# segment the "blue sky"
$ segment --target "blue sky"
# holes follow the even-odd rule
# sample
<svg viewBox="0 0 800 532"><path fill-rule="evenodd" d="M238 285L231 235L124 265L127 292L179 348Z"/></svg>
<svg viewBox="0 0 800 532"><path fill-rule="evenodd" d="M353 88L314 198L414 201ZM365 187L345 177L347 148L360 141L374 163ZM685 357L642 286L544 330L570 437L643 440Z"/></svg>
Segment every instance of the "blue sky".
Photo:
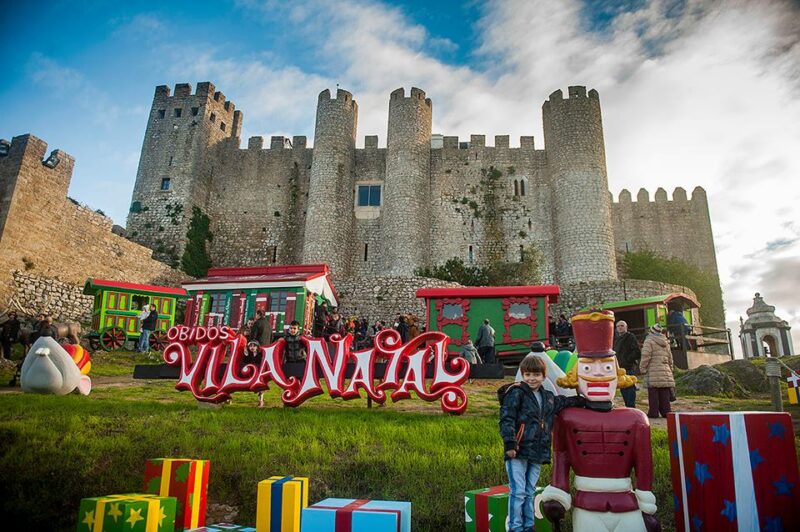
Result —
<svg viewBox="0 0 800 532"><path fill-rule="evenodd" d="M29 132L77 157L70 195L124 225L154 86L210 80L245 113L243 135L313 135L316 95L339 84L352 91L359 104L359 145L365 135L377 134L385 145L388 94L399 86L423 88L434 102L434 131L452 135L510 134L514 146L519 135L533 135L541 148L541 104L554 89L580 84L599 90L602 102L610 189L616 198L621 190L666 188L703 186L708 193L729 324L735 329L757 290L800 332L800 218L798 214L800 163L800 9L798 2L773 0L521 0L449 2L354 0L290 2L271 0L240 0L229 2L61 2L17 3L0 17L0 40L6 53L0 90L3 106L0 137L7 138Z"/></svg>

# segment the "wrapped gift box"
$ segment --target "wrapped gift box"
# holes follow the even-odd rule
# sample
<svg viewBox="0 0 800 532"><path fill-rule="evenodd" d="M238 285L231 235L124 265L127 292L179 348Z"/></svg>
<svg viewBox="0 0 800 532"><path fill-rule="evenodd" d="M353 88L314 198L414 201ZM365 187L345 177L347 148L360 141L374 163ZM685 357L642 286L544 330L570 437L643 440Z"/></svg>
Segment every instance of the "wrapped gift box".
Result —
<svg viewBox="0 0 800 532"><path fill-rule="evenodd" d="M508 519L508 509L509 487L504 485L488 488L484 488L465 492L465 520L467 532L506 532ZM550 522L543 518L535 517L534 523L536 532L551 532ZM537 487L535 493L536 497L540 494L543 488ZM538 504L538 500L534 498L534 504Z"/></svg>
<svg viewBox="0 0 800 532"><path fill-rule="evenodd" d="M302 510L302 532L411 532L411 502L328 498Z"/></svg>
<svg viewBox="0 0 800 532"><path fill-rule="evenodd" d="M122 494L99 497L85 498L81 501L78 518L77 532L174 532L177 500L173 497L165 497L147 494Z"/></svg>
<svg viewBox="0 0 800 532"><path fill-rule="evenodd" d="M256 532L256 528L248 526L238 525L226 523L218 523L220 524L209 525L197 528L187 530L186 532L228 532L232 531L245 532Z"/></svg>
<svg viewBox="0 0 800 532"><path fill-rule="evenodd" d="M180 532L186 529L201 527L205 524L207 489L210 462L206 460L160 458L148 460L145 465L144 489L146 493L175 497L177 501L177 514L175 524L175 531Z"/></svg>
<svg viewBox="0 0 800 532"><path fill-rule="evenodd" d="M683 532L699 530L725 531L730 530L779 531L800 530L800 483L791 416L785 413L749 412L711 413L672 413L668 415L668 432L676 530Z"/></svg>
<svg viewBox="0 0 800 532"><path fill-rule="evenodd" d="M274 476L258 483L256 528L258 532L300 532L301 510L308 506L308 478L288 476L284 477Z"/></svg>

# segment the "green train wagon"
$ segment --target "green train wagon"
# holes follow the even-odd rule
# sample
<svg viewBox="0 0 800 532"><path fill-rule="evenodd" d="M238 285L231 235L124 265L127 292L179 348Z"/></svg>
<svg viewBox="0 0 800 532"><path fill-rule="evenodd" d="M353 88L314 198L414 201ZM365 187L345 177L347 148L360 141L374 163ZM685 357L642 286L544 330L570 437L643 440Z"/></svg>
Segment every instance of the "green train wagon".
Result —
<svg viewBox="0 0 800 532"><path fill-rule="evenodd" d="M101 348L108 351L123 348L128 341L137 342L140 336L139 314L144 305L154 305L158 313L156 328L149 338L150 348L159 352L167 344L166 331L174 325L178 300L186 299L187 294L184 289L90 278L86 282L83 290L84 294L94 296L92 315L92 331L86 335L91 348L95 350Z"/></svg>
<svg viewBox="0 0 800 532"><path fill-rule="evenodd" d="M444 332L451 340L449 346L450 353L458 353L469 338L475 340L478 329L485 319L489 319L491 326L496 330L495 341L496 355L499 361L516 361L529 352L531 343L539 340L549 345L548 324L549 306L557 302L560 290L558 285L538 285L534 286L427 288L417 290L416 296L425 300L427 330Z"/></svg>

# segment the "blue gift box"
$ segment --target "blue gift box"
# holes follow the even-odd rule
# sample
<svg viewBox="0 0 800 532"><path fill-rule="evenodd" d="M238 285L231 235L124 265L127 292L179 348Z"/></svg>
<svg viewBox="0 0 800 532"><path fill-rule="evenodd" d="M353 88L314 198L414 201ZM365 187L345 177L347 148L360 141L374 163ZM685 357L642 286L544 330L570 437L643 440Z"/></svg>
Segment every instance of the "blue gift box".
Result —
<svg viewBox="0 0 800 532"><path fill-rule="evenodd" d="M302 510L301 527L301 532L411 532L411 502L328 498Z"/></svg>

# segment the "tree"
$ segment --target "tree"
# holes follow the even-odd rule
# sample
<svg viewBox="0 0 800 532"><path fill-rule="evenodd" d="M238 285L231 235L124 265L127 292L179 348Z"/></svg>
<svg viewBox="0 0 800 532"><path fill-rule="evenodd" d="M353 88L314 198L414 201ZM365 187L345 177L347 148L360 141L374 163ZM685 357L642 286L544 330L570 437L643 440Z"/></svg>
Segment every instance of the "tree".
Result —
<svg viewBox="0 0 800 532"><path fill-rule="evenodd" d="M187 233L187 241L181 261L181 266L184 272L194 277L202 277L206 275L211 265L211 259L207 249L207 243L213 239L213 235L210 231L210 219L198 207L194 206L192 210L192 216Z"/></svg>
<svg viewBox="0 0 800 532"><path fill-rule="evenodd" d="M424 277L434 278L458 283L467 286L498 286L535 285L541 283L540 265L540 254L537 248L532 245L522 250L522 260L518 262L494 262L487 267L467 266L461 258L452 258L443 264L428 268L418 269L415 274Z"/></svg>

